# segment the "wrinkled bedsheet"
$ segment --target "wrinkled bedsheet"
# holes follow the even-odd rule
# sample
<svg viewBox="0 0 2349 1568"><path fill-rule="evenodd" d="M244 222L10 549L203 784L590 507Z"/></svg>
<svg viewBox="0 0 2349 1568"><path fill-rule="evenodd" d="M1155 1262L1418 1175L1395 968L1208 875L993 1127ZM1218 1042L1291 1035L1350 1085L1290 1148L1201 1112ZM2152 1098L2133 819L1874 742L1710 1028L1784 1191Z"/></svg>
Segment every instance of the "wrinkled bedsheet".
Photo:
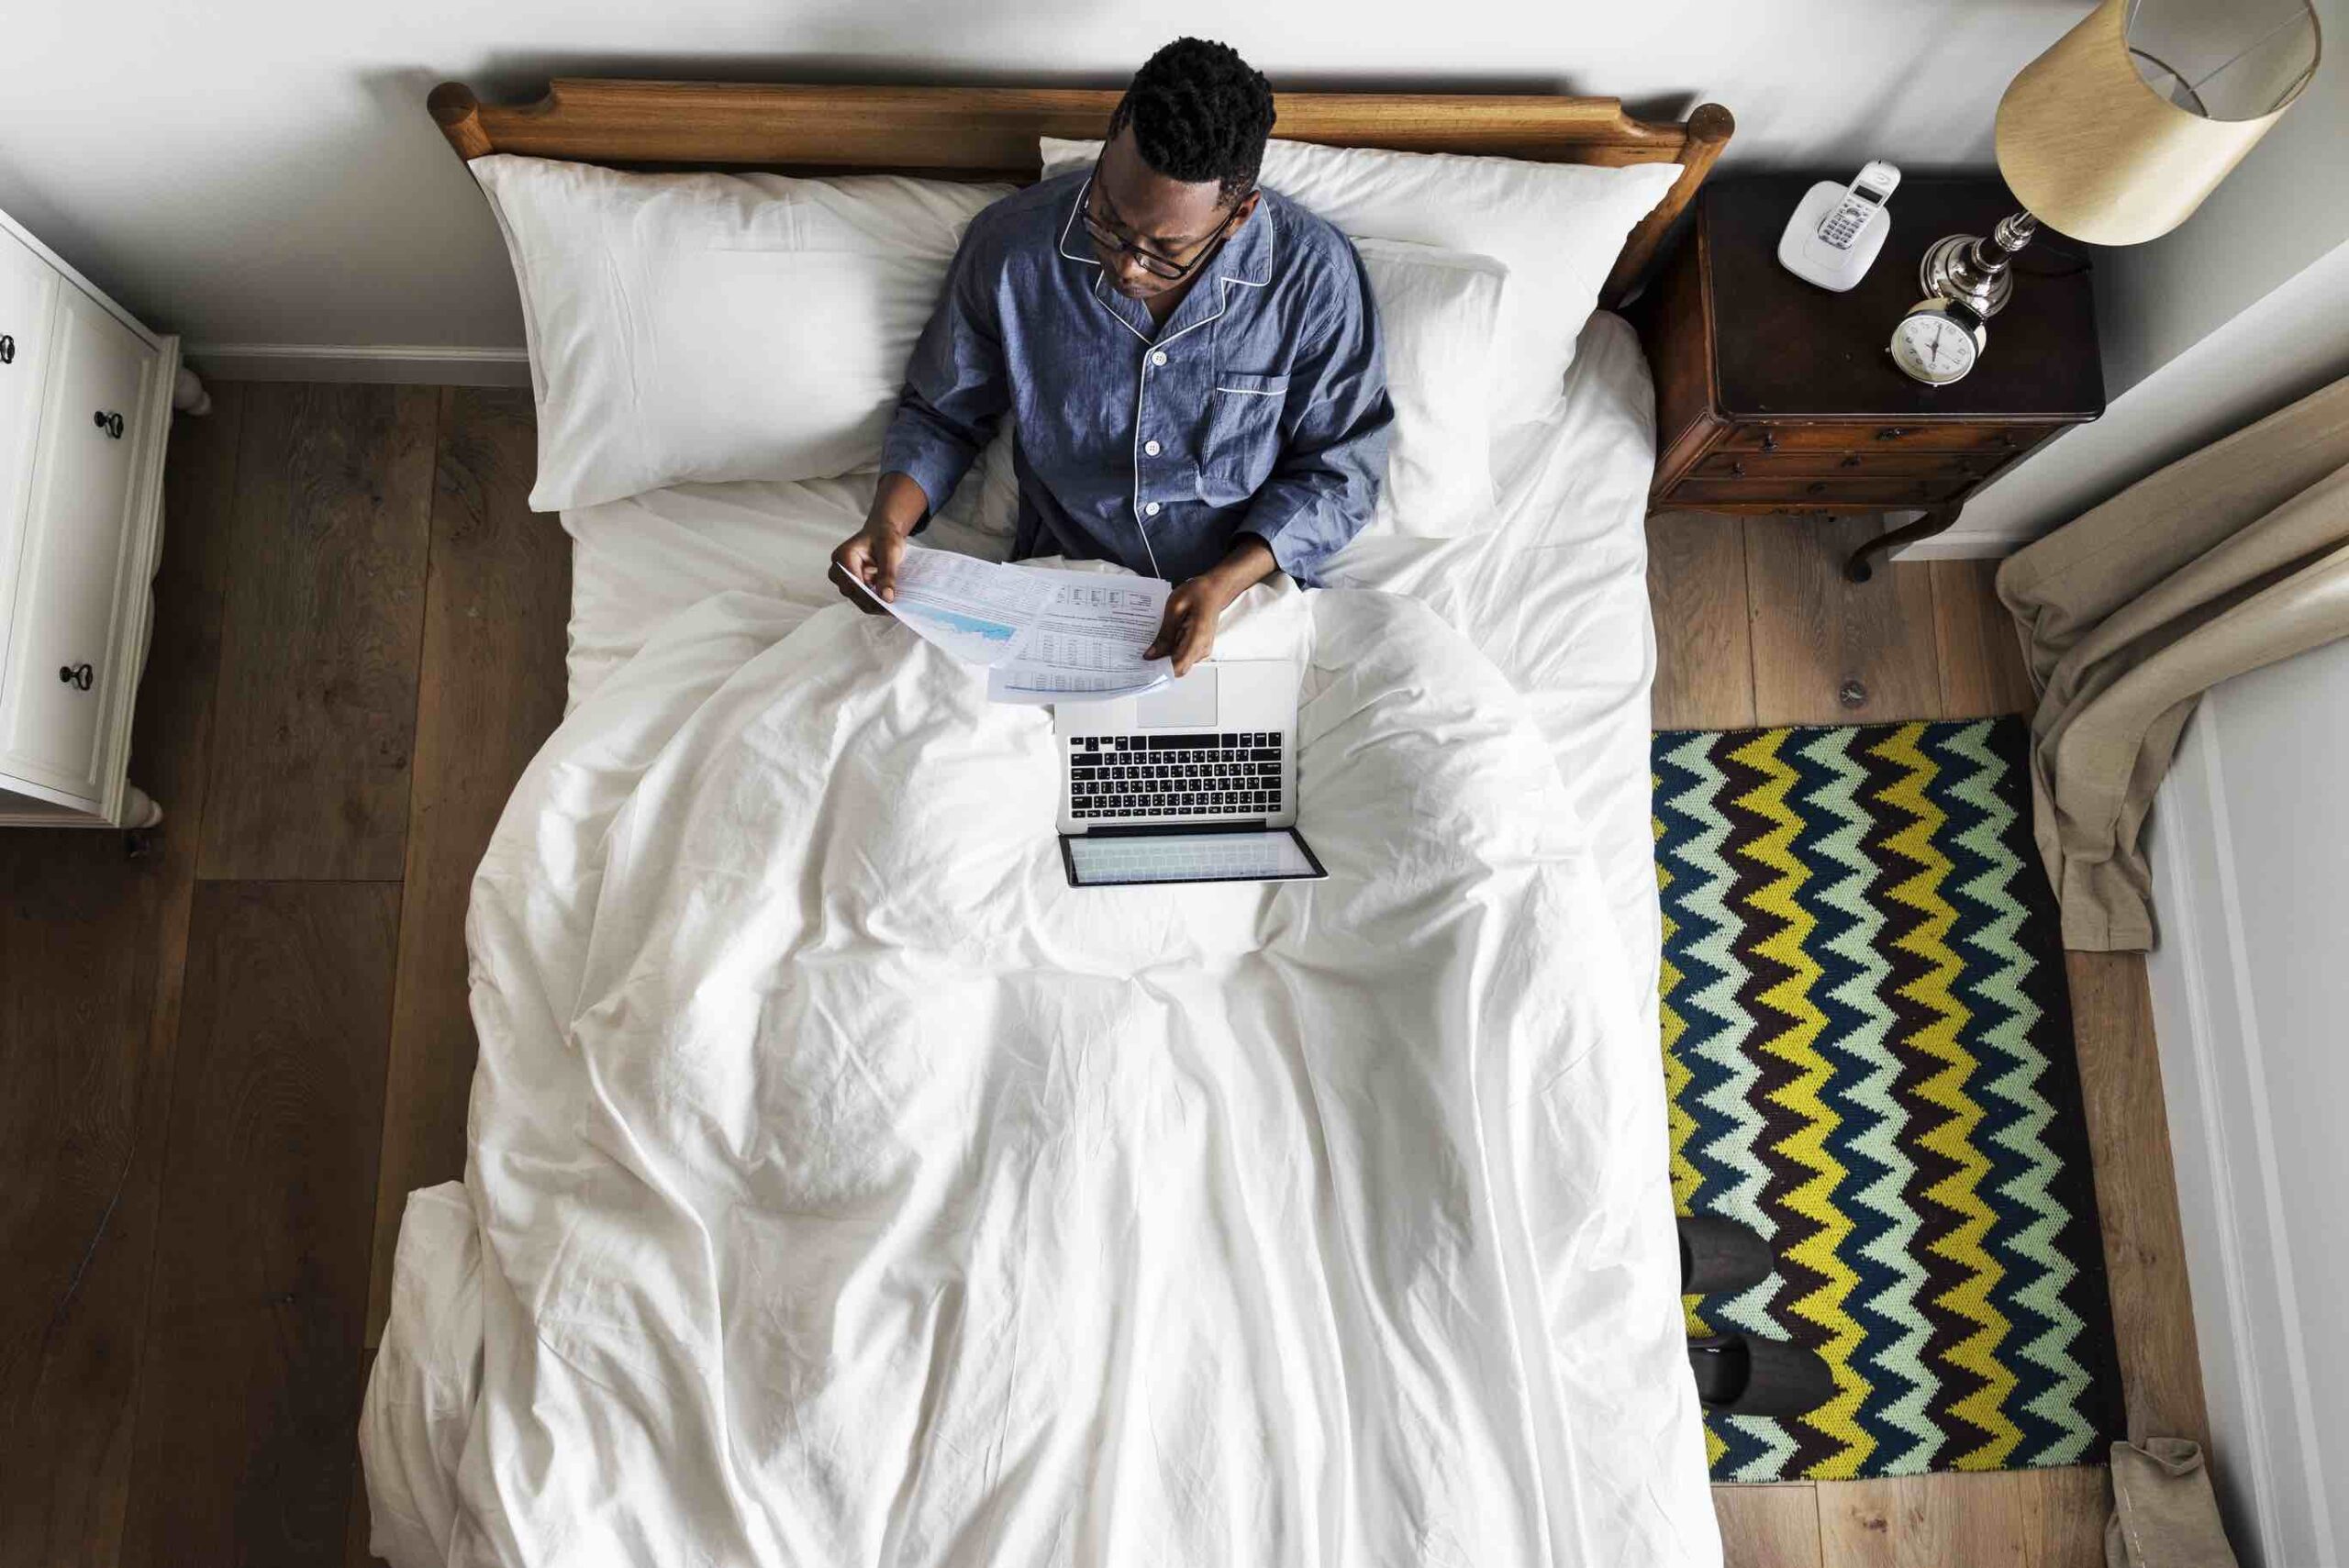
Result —
<svg viewBox="0 0 2349 1568"><path fill-rule="evenodd" d="M1069 890L1053 840L1054 750L1046 712L985 704L979 679L891 622L741 593L677 616L574 710L517 788L476 880L468 932L479 1043L467 1180L413 1195L362 1431L377 1552L409 1564L1611 1564L1718 1562L1709 1513L1674 1280L1662 1079L1598 1070L1607 1053L1654 1049L1579 825L1524 704L1472 644L1416 602L1378 593L1262 587L1228 618L1219 653L1299 660L1302 827L1331 874L1317 884Z"/></svg>

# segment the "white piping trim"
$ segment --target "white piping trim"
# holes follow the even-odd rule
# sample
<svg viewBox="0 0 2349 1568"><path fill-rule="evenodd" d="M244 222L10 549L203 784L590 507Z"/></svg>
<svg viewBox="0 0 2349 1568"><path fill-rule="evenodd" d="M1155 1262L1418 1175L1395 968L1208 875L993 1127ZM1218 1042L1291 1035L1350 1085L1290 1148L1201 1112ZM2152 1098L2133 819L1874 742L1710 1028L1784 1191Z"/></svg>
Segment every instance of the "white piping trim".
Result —
<svg viewBox="0 0 2349 1568"><path fill-rule="evenodd" d="M1090 175L1080 188L1076 200L1072 206L1057 248L1062 257L1101 269L1101 264L1096 258L1069 251L1066 248L1070 233L1089 195Z"/></svg>
<svg viewBox="0 0 2349 1568"><path fill-rule="evenodd" d="M1153 576L1163 578L1163 571L1158 564L1143 517L1140 494L1139 447L1145 389L1150 361L1146 353L1137 381L1137 402L1130 439L1132 453L1130 467L1134 478L1130 506L1135 525L1143 541Z"/></svg>
<svg viewBox="0 0 2349 1568"><path fill-rule="evenodd" d="M1097 277L1092 295L1112 317L1118 322L1147 347L1152 341L1121 314L1103 292L1107 284L1106 270Z"/></svg>
<svg viewBox="0 0 2349 1568"><path fill-rule="evenodd" d="M1266 216L1266 277L1253 280L1218 272L1218 306L1213 312L1168 337L1154 339L1144 336L1103 294L1108 273L1097 258L1071 252L1066 248L1079 212L1088 197L1091 181L1089 174L1072 206L1056 249L1063 258L1095 267L1097 274L1092 295L1112 317L1144 345L1137 380L1136 408L1131 428L1130 470L1134 476L1130 506L1132 517L1154 576L1163 578L1146 524L1140 482L1140 430L1142 420L1152 354L1194 331L1219 319L1229 311L1229 286L1235 284L1253 288L1266 287L1270 280L1272 235L1270 216ZM1214 390L1252 395L1280 396L1286 393L1220 387Z"/></svg>
<svg viewBox="0 0 2349 1568"><path fill-rule="evenodd" d="M1287 389L1271 390L1242 388L1219 385L1214 390L1220 393L1242 395L1250 395L1274 397L1286 397Z"/></svg>

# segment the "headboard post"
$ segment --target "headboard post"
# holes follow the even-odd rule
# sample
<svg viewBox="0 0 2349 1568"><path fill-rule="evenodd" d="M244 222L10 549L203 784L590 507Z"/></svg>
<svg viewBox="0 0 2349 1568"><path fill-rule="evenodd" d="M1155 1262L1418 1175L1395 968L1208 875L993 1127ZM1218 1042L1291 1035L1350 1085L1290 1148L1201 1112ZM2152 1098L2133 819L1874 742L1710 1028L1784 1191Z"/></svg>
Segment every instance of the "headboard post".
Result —
<svg viewBox="0 0 2349 1568"><path fill-rule="evenodd" d="M461 83L442 83L432 89L427 99L428 111L460 158L469 161L495 150L489 136L482 124L477 99L470 88Z"/></svg>
<svg viewBox="0 0 2349 1568"><path fill-rule="evenodd" d="M1097 137L1119 97L1114 89L828 85L557 79L535 104L484 106L463 83L443 83L427 100L435 122L458 155L467 161L497 151L625 167L763 169L802 173L893 172L968 179L1033 180L1039 174L1038 137ZM1731 113L1715 104L1698 106L1685 123L1634 119L1614 98L1502 94L1296 93L1275 95L1276 133L1307 142L1613 166L1676 161L1684 170L1662 202L1629 235L1600 295L1604 303L1618 304L1647 269L1665 231L1687 205L1734 129Z"/></svg>
<svg viewBox="0 0 2349 1568"><path fill-rule="evenodd" d="M1633 290L1649 267L1666 232L1690 202L1734 131L1734 119L1728 108L1709 102L1694 108L1687 124L1687 138L1680 158L1682 172L1664 199L1631 230L1600 295L1604 303L1618 304Z"/></svg>

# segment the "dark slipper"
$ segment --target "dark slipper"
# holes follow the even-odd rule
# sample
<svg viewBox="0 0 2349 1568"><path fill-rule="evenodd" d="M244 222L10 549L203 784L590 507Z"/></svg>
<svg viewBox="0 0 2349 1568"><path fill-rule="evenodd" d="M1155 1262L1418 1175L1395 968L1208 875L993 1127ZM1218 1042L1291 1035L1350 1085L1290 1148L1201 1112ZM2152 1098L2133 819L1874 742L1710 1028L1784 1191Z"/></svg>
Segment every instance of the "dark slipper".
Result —
<svg viewBox="0 0 2349 1568"><path fill-rule="evenodd" d="M1734 1334L1688 1341L1688 1351L1701 1406L1721 1414L1790 1418L1814 1411L1834 1396L1832 1372L1820 1356L1790 1344Z"/></svg>
<svg viewBox="0 0 2349 1568"><path fill-rule="evenodd" d="M1775 1270L1775 1260L1767 1242L1754 1231L1719 1216L1699 1216L1676 1219L1681 1263L1681 1293L1685 1296L1701 1296L1746 1289L1765 1280Z"/></svg>

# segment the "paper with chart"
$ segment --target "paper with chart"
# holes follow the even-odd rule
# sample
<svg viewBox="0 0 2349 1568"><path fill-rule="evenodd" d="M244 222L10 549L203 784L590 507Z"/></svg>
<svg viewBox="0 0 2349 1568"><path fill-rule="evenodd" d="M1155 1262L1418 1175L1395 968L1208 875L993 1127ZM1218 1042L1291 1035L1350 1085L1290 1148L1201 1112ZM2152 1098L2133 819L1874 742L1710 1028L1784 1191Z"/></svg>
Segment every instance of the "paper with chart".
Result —
<svg viewBox="0 0 2349 1568"><path fill-rule="evenodd" d="M882 602L860 583L854 585L918 635L958 659L989 669L989 700L1040 704L1065 700L1105 700L1149 690L1172 679L1171 661L1141 657L1158 629L1171 585L1158 579L1020 567L909 545L896 568L894 600Z"/></svg>
<svg viewBox="0 0 2349 1568"><path fill-rule="evenodd" d="M1012 659L989 670L989 699L996 702L1049 703L1063 700L1098 701L1146 692L1173 679L1172 661L1142 657L1160 628L1171 586L1161 579L1042 569L1023 569L1028 575L1052 583L1056 592L1042 610L1033 632Z"/></svg>

